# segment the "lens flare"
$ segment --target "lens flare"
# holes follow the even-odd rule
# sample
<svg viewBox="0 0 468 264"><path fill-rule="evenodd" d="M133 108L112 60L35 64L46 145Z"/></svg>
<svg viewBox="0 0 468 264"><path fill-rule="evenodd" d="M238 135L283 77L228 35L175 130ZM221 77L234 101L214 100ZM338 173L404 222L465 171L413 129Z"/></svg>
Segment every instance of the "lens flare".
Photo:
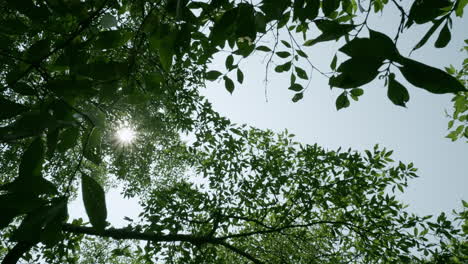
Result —
<svg viewBox="0 0 468 264"><path fill-rule="evenodd" d="M132 129L129 127L122 127L116 131L116 136L118 141L123 144L130 144L134 141L136 136L136 132Z"/></svg>

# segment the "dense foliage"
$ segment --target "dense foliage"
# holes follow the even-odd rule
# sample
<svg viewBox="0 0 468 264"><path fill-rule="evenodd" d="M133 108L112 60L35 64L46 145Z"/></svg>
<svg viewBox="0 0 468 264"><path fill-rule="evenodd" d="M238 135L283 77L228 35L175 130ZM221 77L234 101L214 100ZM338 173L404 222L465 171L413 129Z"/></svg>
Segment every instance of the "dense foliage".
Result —
<svg viewBox="0 0 468 264"><path fill-rule="evenodd" d="M239 63L255 53L267 54L266 79L271 69L290 78L294 103L302 99L314 71L329 79L329 86L344 90L335 102L338 110L350 105L349 96L355 100L365 92L361 87L377 78L384 80L389 99L396 105L405 106L409 99L409 92L396 78L404 78L413 85L433 93L466 93L465 84L446 72L404 56L398 50L397 41L407 28L432 22L432 27L414 49L424 46L436 29L441 28L434 47L444 48L451 39L452 19L462 16L467 0L416 0L407 5L395 0L263 0L255 3L230 0L194 1L180 0L132 1L121 0L71 1L53 0L7 0L0 2L0 185L0 255L5 263L16 263L21 259L51 263L265 263L375 263L424 262L423 258L458 263L467 261L467 203L453 222L443 214L436 218L417 216L406 211L406 206L396 199L395 192L404 191L409 179L416 177L414 165L393 162L390 151L377 147L362 154L351 150L327 150L316 145L301 145L287 132L278 134L232 123L215 112L199 92L206 81L222 80L227 91L232 93L245 79ZM131 220L126 228L114 228L107 221L105 190L122 185L124 196L137 198L143 209L139 219ZM338 56L331 58L330 73L317 69L308 58L309 46L342 38L346 40ZM370 15L384 11L390 3L402 13L396 36L390 37L366 24ZM67 206L77 195L80 191L89 221L68 218ZM135 142L125 144L114 136L121 126L130 126L138 133ZM214 56L225 56L225 69L206 69ZM344 53L349 58L339 63Z"/></svg>

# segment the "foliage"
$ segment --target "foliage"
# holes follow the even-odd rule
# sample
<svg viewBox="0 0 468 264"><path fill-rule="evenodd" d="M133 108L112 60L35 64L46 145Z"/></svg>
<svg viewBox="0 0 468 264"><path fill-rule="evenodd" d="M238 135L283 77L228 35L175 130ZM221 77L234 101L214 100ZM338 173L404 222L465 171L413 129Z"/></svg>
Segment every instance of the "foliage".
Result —
<svg viewBox="0 0 468 264"><path fill-rule="evenodd" d="M453 113L449 116L451 119L448 124L448 129L451 130L447 137L454 141L462 137L468 138L468 92L459 92L452 98L453 104ZM468 82L467 75L468 77L468 58L463 61L462 69L457 71L452 65L446 68L446 71L456 77L458 80L466 85ZM468 52L468 46L464 46L463 51ZM465 40L465 44L468 44L468 40Z"/></svg>
<svg viewBox="0 0 468 264"><path fill-rule="evenodd" d="M415 48L423 46L438 27L443 26L434 46L441 48L448 45L453 16L461 16L467 1L414 1L407 11L396 1L391 2L400 10L402 18L394 39L370 28L366 20L371 14L381 12L390 1L263 0L255 4L242 1L216 0L205 2L182 0L133 1L119 0L73 1L51 0L0 1L0 102L2 106L0 129L0 226L2 263L15 263L20 259L53 263L87 263L92 260L91 250L102 249L104 262L128 262L120 254L142 262L199 263L226 263L251 261L255 263L319 263L420 261L413 253L416 249L436 258L440 250L456 252L463 232L442 215L434 222L407 212L395 195L396 190L403 191L409 179L416 177L414 166L391 161L391 151L377 147L362 154L352 151L330 151L315 145L300 145L287 132L279 134L234 124L218 115L198 92L206 81L222 80L227 91L232 94L245 77L240 62L256 53L267 54L266 79L270 68L279 74L289 74L294 103L302 99L314 72L319 72L329 79L330 86L343 89L336 102L337 109L350 106L349 96L355 100L364 94L363 86L378 77L387 83L389 100L403 107L409 101L409 92L398 79L395 68L413 85L436 94L466 92L465 85L449 74L400 54L396 43L401 33L416 24L433 23L432 27ZM140 219L132 220L126 228L114 228L108 223L105 190L118 185L123 186L123 196L137 198L144 209ZM347 42L338 50L350 58L340 63L341 57L335 56L331 62L332 74L319 70L309 60L309 46L344 38ZM90 223L68 218L67 206L80 189ZM120 126L133 126L138 135L136 142L126 146L114 136ZM212 60L227 52L225 69L206 69ZM429 231L452 241L453 247L431 243ZM314 26L321 32L314 38L308 37ZM134 240L147 242L143 248Z"/></svg>

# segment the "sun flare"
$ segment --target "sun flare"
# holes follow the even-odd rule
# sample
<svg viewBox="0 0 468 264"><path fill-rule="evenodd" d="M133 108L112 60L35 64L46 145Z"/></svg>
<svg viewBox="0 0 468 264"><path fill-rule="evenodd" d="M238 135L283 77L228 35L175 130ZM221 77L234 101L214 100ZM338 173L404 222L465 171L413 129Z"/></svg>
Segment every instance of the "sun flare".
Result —
<svg viewBox="0 0 468 264"><path fill-rule="evenodd" d="M128 127L121 127L121 128L117 130L116 135L117 138L120 143L125 144L130 144L135 140L136 134L136 133L132 128Z"/></svg>

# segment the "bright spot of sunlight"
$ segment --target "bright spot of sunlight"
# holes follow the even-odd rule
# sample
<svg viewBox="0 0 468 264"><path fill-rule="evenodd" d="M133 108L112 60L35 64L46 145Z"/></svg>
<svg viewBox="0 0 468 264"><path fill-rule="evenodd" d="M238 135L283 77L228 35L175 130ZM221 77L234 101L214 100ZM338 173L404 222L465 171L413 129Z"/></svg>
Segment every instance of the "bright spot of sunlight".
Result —
<svg viewBox="0 0 468 264"><path fill-rule="evenodd" d="M116 136L118 141L122 144L131 144L134 140L136 136L136 133L131 127L123 126L116 131Z"/></svg>

